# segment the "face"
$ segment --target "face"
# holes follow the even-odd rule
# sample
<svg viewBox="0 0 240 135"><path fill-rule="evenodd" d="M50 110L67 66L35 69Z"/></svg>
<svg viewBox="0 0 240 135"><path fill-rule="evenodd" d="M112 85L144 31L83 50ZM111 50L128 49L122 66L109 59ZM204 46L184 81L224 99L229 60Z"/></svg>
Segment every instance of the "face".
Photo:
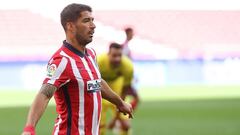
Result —
<svg viewBox="0 0 240 135"><path fill-rule="evenodd" d="M80 45L84 45L84 46L91 42L93 37L94 31L94 30L96 27L94 23L93 24L94 18L92 16L91 12L87 11L83 11L80 16L78 20L76 21L78 22L73 23L73 32L75 37L77 41Z"/></svg>
<svg viewBox="0 0 240 135"><path fill-rule="evenodd" d="M127 35L127 40L131 40L132 39L134 35L133 31L129 31L125 34Z"/></svg>
<svg viewBox="0 0 240 135"><path fill-rule="evenodd" d="M111 48L108 54L109 55L109 59L112 66L114 67L118 67L121 63L122 53L122 49L112 48Z"/></svg>

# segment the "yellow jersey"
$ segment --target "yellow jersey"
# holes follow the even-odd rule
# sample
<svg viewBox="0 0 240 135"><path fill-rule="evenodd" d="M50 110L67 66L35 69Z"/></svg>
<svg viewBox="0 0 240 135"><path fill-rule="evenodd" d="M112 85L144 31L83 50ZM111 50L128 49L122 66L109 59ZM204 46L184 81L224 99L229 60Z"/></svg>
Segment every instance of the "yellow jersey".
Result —
<svg viewBox="0 0 240 135"><path fill-rule="evenodd" d="M125 56L122 56L121 63L118 67L112 67L109 59L108 54L102 54L97 57L97 61L99 68L100 74L101 72L101 77L105 80L113 91L120 96L121 96L123 89L124 85L125 86L131 85L131 84L133 77L133 65L130 59ZM112 117L115 117L116 113L117 110L115 106L106 100L103 99L102 102L101 121L101 125L106 125L107 123L107 112L111 111L110 112ZM101 128L100 132L103 134L105 133L106 126Z"/></svg>
<svg viewBox="0 0 240 135"><path fill-rule="evenodd" d="M119 78L119 77L123 77L124 81L123 80L123 85L122 87L126 86L131 85L131 84L133 77L133 64L130 59L125 56L122 56L121 63L118 67L112 67L109 59L108 54L102 54L97 57L97 60L100 72L102 77L105 81L109 83L113 82Z"/></svg>

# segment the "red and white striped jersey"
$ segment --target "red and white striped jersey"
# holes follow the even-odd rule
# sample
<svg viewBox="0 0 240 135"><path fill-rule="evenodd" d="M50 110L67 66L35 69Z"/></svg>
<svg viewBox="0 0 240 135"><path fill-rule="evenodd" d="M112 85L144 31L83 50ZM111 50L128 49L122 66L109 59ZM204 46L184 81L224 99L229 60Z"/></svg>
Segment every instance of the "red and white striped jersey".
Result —
<svg viewBox="0 0 240 135"><path fill-rule="evenodd" d="M58 114L58 118L56 120L54 128L53 135L99 135L99 127L101 107L101 95L100 88L101 76L97 66L95 50L86 48L85 54L72 47L73 46L69 44L65 40L62 47L53 55L48 64L47 72L47 76L43 83L52 84L58 88L54 95L56 103L56 109Z"/></svg>

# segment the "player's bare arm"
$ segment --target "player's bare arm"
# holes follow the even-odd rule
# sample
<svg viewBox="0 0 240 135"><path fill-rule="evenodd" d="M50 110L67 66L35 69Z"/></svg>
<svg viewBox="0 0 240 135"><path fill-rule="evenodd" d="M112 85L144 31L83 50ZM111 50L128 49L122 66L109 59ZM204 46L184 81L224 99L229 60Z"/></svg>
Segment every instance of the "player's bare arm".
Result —
<svg viewBox="0 0 240 135"><path fill-rule="evenodd" d="M101 83L101 87L102 97L112 103L116 105L120 112L125 113L123 114L128 114L129 116L129 118L133 118L132 112L133 112L132 108L130 104L124 102L117 94L112 91L112 90L108 85L105 80L102 79Z"/></svg>
<svg viewBox="0 0 240 135"><path fill-rule="evenodd" d="M48 84L43 84L40 90L40 93L44 95L48 98L50 99L53 95L54 93L57 89L54 85Z"/></svg>
<svg viewBox="0 0 240 135"><path fill-rule="evenodd" d="M47 106L49 101L53 95L54 93L57 89L58 88L50 84L43 84L40 90L36 96L29 111L28 118L27 117L26 127L31 129L33 130L25 130L22 135L27 135L32 132L34 132L34 129L38 121L44 112Z"/></svg>
<svg viewBox="0 0 240 135"><path fill-rule="evenodd" d="M123 90L121 94L121 97L124 101L127 95L131 95L133 98L132 102L130 103L132 106L133 110L135 110L138 105L140 101L137 91L130 85L126 85L128 86L124 86Z"/></svg>

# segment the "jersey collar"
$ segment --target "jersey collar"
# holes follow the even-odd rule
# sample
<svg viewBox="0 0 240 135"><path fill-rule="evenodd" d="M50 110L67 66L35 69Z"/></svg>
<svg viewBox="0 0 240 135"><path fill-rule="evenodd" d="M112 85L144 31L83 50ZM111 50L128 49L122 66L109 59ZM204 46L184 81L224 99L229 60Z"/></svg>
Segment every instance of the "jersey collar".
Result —
<svg viewBox="0 0 240 135"><path fill-rule="evenodd" d="M79 51L70 44L68 42L67 43L65 39L63 42L63 46L67 48L74 53L81 57L84 57L86 54L88 57L88 54L86 50L85 49L85 54L84 54L80 51Z"/></svg>

